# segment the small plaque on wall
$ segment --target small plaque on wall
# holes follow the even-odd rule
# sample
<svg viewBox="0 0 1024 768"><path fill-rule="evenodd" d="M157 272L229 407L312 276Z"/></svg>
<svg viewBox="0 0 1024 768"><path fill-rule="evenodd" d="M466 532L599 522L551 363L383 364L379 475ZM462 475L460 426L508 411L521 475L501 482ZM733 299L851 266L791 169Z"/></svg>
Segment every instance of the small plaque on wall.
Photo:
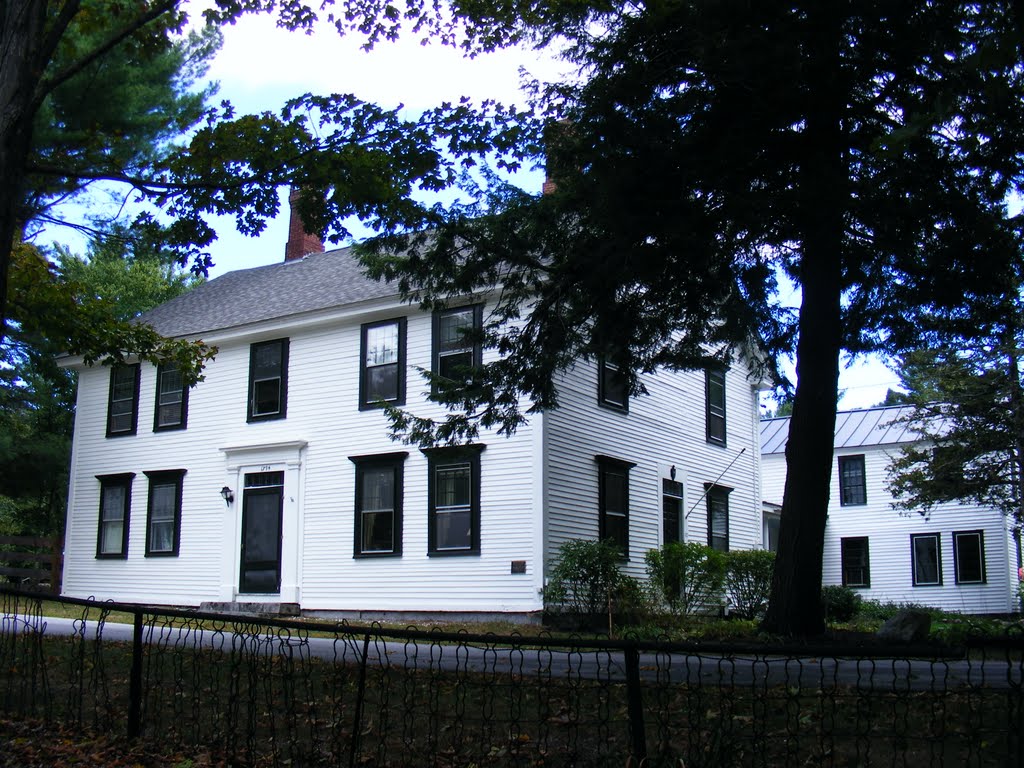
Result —
<svg viewBox="0 0 1024 768"><path fill-rule="evenodd" d="M526 574L526 560L515 560L511 562L511 574Z"/></svg>

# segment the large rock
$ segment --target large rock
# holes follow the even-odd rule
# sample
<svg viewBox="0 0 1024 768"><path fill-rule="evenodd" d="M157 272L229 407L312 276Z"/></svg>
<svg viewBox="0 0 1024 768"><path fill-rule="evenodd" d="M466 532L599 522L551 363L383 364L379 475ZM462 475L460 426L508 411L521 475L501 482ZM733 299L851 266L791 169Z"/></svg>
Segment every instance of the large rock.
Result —
<svg viewBox="0 0 1024 768"><path fill-rule="evenodd" d="M925 611L910 609L901 609L891 618L884 623L877 633L879 639L890 642L909 644L924 641L927 637L930 630L931 616Z"/></svg>

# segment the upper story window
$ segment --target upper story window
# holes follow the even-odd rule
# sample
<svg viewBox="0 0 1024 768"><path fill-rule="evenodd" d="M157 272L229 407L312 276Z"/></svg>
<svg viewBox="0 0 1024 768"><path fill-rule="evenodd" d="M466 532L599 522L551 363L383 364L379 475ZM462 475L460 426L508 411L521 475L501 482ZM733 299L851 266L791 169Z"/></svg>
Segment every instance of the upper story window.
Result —
<svg viewBox="0 0 1024 768"><path fill-rule="evenodd" d="M402 551L403 485L403 467L408 452L397 452L388 454L348 457L355 465L355 516L354 553L355 557L400 555Z"/></svg>
<svg viewBox="0 0 1024 768"><path fill-rule="evenodd" d="M869 542L868 537L847 537L841 539L841 555L842 585L850 587L870 587Z"/></svg>
<svg viewBox="0 0 1024 768"><path fill-rule="evenodd" d="M110 380L106 437L136 434L137 427L140 369L140 364L114 365L110 371Z"/></svg>
<svg viewBox="0 0 1024 768"><path fill-rule="evenodd" d="M725 552L729 551L729 495L732 489L723 486L709 485L706 492L708 525L708 545L715 550Z"/></svg>
<svg viewBox="0 0 1024 768"><path fill-rule="evenodd" d="M284 418L286 414L289 339L285 338L251 344L250 351L249 399L248 422Z"/></svg>
<svg viewBox="0 0 1024 768"><path fill-rule="evenodd" d="M428 458L428 553L433 556L442 555L480 554L480 476L480 454L484 448L480 443L460 447L423 449Z"/></svg>
<svg viewBox="0 0 1024 768"><path fill-rule="evenodd" d="M148 503L147 507L146 556L177 556L179 552L183 480L186 470L179 469L145 473L149 481Z"/></svg>
<svg viewBox="0 0 1024 768"><path fill-rule="evenodd" d="M986 574L984 550L984 534L982 530L960 531L953 533L953 542L956 584L986 583Z"/></svg>
<svg viewBox="0 0 1024 768"><path fill-rule="evenodd" d="M619 367L601 357L598 362L598 388L599 404L624 411L628 411L629 399L626 381Z"/></svg>
<svg viewBox="0 0 1024 768"><path fill-rule="evenodd" d="M911 537L912 582L914 586L938 586L942 584L940 537L938 533L912 534Z"/></svg>
<svg viewBox="0 0 1024 768"><path fill-rule="evenodd" d="M433 371L436 375L455 381L465 380L469 371L482 363L482 350L474 335L482 328L482 305L474 305L444 310L434 313L433 354Z"/></svg>
<svg viewBox="0 0 1024 768"><path fill-rule="evenodd" d="M133 473L97 476L100 483L100 503L98 519L97 558L116 558L123 559L127 557Z"/></svg>
<svg viewBox="0 0 1024 768"><path fill-rule="evenodd" d="M629 472L636 464L607 456L599 455L594 457L598 465L599 475L599 536L601 540L611 540L619 549L623 558L629 558Z"/></svg>
<svg viewBox="0 0 1024 768"><path fill-rule="evenodd" d="M157 367L157 380L155 402L154 431L185 429L187 421L188 389L185 385L180 371L176 366L169 364L163 364Z"/></svg>
<svg viewBox="0 0 1024 768"><path fill-rule="evenodd" d="M706 371L705 389L706 399L706 438L708 442L722 445L726 445L726 406L725 371L718 369Z"/></svg>
<svg viewBox="0 0 1024 768"><path fill-rule="evenodd" d="M405 364L406 318L389 320L361 325L361 332L360 410L379 407L383 404L405 405Z"/></svg>
<svg viewBox="0 0 1024 768"><path fill-rule="evenodd" d="M838 456L839 485L840 489L840 505L845 506L866 504L866 490L865 459L864 455Z"/></svg>

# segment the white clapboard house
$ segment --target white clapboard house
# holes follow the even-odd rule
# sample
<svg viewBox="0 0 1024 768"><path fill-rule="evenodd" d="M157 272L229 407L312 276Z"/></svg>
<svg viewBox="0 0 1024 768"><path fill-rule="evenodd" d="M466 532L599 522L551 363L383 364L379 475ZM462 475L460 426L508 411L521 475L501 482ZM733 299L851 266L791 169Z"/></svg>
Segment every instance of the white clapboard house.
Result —
<svg viewBox="0 0 1024 768"><path fill-rule="evenodd" d="M390 441L380 401L403 405L418 416L442 416L417 368L439 370L480 357L482 351L465 344L459 329L479 322L489 309L487 296L468 296L461 305L433 314L401 302L393 285L368 280L347 248L328 252L294 225L284 263L227 273L147 313L143 318L166 336L201 339L220 348L197 387L184 389L176 372L146 363L111 367L68 362L80 372L66 535L64 586L66 595L177 605L260 603L271 609L367 616L406 614L532 615L541 610L545 570L560 544L568 539L610 537L622 545L629 573L643 575L644 553L670 539L702 540L723 548L753 548L762 542L756 383L742 361L726 371L647 374L647 397L625 398L610 367L582 361L559 381L560 409L532 417L511 439L486 432L471 446L426 450Z"/></svg>
<svg viewBox="0 0 1024 768"><path fill-rule="evenodd" d="M907 408L897 406L838 412L835 433L835 448L825 540L823 583L848 585L867 599L898 603L912 603L973 614L1001 614L1017 611L1017 574L1021 561L1019 541L1012 533L1012 523L997 509L971 504L951 503L937 504L927 517L917 512L905 513L893 508L893 498L886 488L890 462L907 446L922 439L900 421ZM763 490L766 507L782 503L786 472L785 450L789 429L789 417L761 421Z"/></svg>

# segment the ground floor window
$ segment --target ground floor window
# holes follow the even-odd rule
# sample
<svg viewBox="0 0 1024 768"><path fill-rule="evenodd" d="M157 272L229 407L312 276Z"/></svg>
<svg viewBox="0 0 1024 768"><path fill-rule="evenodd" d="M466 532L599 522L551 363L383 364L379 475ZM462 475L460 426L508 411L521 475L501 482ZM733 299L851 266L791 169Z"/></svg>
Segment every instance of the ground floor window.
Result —
<svg viewBox="0 0 1024 768"><path fill-rule="evenodd" d="M674 480L662 479L663 509L663 543L682 541L683 537L683 484Z"/></svg>
<svg viewBox="0 0 1024 768"><path fill-rule="evenodd" d="M953 541L956 583L960 584L973 583L984 583L986 579L986 574L984 552L984 533L980 530L974 531L962 531L953 533Z"/></svg>
<svg viewBox="0 0 1024 768"><path fill-rule="evenodd" d="M183 479L187 471L183 469L155 472L146 472L149 484L147 511L146 556L176 556L179 552L179 545L181 521Z"/></svg>
<svg viewBox="0 0 1024 768"><path fill-rule="evenodd" d="M480 519L481 481L480 456L485 446L474 444L459 447L423 449L428 458L428 555L480 554Z"/></svg>
<svg viewBox="0 0 1024 768"><path fill-rule="evenodd" d="M935 533L911 535L912 574L914 586L938 586L942 584L940 541L939 534Z"/></svg>
<svg viewBox="0 0 1024 768"><path fill-rule="evenodd" d="M356 466L355 485L355 557L401 555L402 546L403 469L407 451L387 454L367 456L349 457Z"/></svg>
<svg viewBox="0 0 1024 768"><path fill-rule="evenodd" d="M847 537L841 539L841 553L842 585L850 587L870 587L869 547L869 537Z"/></svg>
<svg viewBox="0 0 1024 768"><path fill-rule="evenodd" d="M708 523L708 545L713 549L724 552L729 551L729 494L731 489L716 485L709 485L706 492Z"/></svg>
<svg viewBox="0 0 1024 768"><path fill-rule="evenodd" d="M134 473L121 474L96 476L100 483L100 502L98 526L97 558L127 558L131 500L131 490Z"/></svg>

